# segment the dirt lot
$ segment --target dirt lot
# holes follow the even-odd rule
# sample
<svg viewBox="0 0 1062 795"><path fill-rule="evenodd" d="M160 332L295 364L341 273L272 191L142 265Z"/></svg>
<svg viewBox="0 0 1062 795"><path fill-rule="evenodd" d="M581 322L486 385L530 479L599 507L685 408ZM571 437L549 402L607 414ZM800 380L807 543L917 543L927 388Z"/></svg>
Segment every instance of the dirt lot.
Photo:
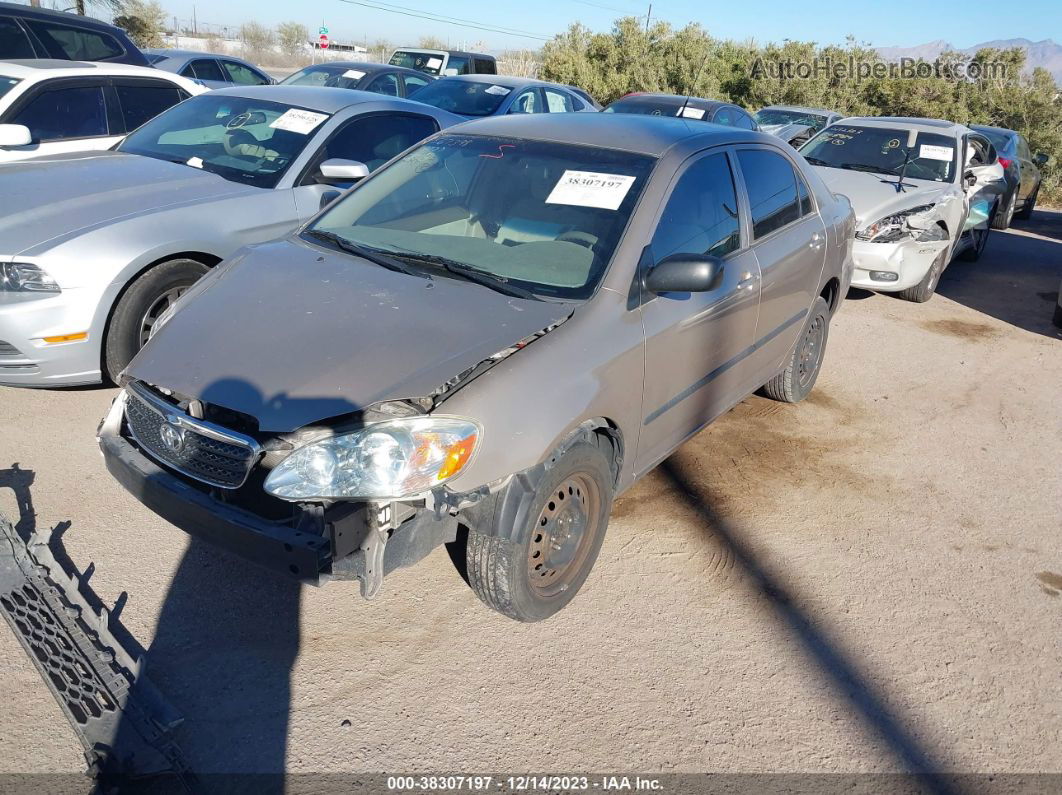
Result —
<svg viewBox="0 0 1062 795"><path fill-rule="evenodd" d="M122 620L148 651L153 677L187 719L177 735L184 752L200 771L311 771L895 771L911 766L958 771L1062 771L1062 335L1049 322L1062 271L1062 215L1039 212L1033 222L993 236L980 264L953 263L931 303L916 306L886 296L852 295L833 322L823 377L809 402L791 407L752 397L690 443L618 502L602 554L584 591L566 611L543 625L519 626L486 610L459 578L444 550L388 578L378 601L363 603L353 582L303 590L187 539L125 494L104 470L92 433L114 390L20 391L0 388L0 486L19 486L26 522L71 524L61 541L80 569L95 561L94 588L108 602L129 593ZM75 737L5 624L0 631L0 771L81 771L83 763ZM14 490L0 487L0 510L19 517Z"/></svg>

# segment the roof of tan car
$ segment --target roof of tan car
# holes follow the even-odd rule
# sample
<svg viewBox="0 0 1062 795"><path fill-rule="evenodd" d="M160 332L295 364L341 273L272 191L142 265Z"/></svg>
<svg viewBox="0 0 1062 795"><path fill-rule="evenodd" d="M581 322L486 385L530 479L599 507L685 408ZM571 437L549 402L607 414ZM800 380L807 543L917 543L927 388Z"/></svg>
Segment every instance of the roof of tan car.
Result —
<svg viewBox="0 0 1062 795"><path fill-rule="evenodd" d="M755 142L778 145L779 139L766 134L699 121L688 121L684 119L630 114L578 113L518 114L479 119L451 128L450 132L521 138L620 150L659 157L676 144L696 139L708 146L715 144Z"/></svg>

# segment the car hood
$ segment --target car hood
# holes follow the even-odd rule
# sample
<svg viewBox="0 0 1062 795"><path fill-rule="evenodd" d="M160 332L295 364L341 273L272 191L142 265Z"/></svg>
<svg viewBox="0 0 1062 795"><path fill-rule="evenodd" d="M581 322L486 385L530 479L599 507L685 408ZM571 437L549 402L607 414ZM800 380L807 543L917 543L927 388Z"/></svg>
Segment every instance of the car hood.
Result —
<svg viewBox="0 0 1062 795"><path fill-rule="evenodd" d="M954 186L950 184L905 177L904 182L907 187L902 191L898 191L896 178L872 173L819 166L814 166L831 191L848 196L856 215L856 226L859 230L867 224L899 211L936 202Z"/></svg>
<svg viewBox="0 0 1062 795"><path fill-rule="evenodd" d="M48 156L0 166L0 192L7 208L0 219L0 254L15 255L31 249L44 249L89 230L130 217L150 213L165 207L199 202L261 190L230 182L215 174L183 165L121 152L102 151Z"/></svg>
<svg viewBox="0 0 1062 795"><path fill-rule="evenodd" d="M425 397L454 377L538 331L569 318L573 305L508 297L482 286L440 275L432 280L391 271L355 256L317 247L294 237L246 249L203 279L181 299L178 309L125 370L129 376L203 401L254 416L264 432L289 432L312 423L361 410L381 401Z"/></svg>

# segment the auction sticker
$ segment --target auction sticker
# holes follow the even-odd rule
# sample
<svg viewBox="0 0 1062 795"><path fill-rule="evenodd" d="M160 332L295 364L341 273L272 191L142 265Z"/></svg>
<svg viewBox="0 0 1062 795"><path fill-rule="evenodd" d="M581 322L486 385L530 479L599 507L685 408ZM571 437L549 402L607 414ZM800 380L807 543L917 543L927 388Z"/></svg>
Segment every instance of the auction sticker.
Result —
<svg viewBox="0 0 1062 795"><path fill-rule="evenodd" d="M360 80L365 76L365 72L353 69L349 69L342 74L342 77L355 80Z"/></svg>
<svg viewBox="0 0 1062 795"><path fill-rule="evenodd" d="M614 210L618 208L634 183L636 178L632 176L570 170L566 170L547 198L545 203L591 207Z"/></svg>
<svg viewBox="0 0 1062 795"><path fill-rule="evenodd" d="M694 119L703 119L706 111L703 109L686 106L681 109L679 116Z"/></svg>
<svg viewBox="0 0 1062 795"><path fill-rule="evenodd" d="M510 93L511 89L502 86L496 85L492 85L486 89L485 88L485 92L491 94L504 96Z"/></svg>
<svg viewBox="0 0 1062 795"><path fill-rule="evenodd" d="M945 146L930 145L922 144L919 148L919 158L950 162L953 160L954 148Z"/></svg>
<svg viewBox="0 0 1062 795"><path fill-rule="evenodd" d="M310 133L326 119L329 115L299 109L291 108L275 119L269 126L273 128L305 135Z"/></svg>

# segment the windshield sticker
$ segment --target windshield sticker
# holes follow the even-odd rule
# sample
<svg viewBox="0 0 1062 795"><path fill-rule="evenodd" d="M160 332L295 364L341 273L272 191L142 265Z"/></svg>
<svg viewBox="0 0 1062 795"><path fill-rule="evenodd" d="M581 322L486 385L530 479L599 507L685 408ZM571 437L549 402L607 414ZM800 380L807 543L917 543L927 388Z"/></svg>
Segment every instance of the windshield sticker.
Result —
<svg viewBox="0 0 1062 795"><path fill-rule="evenodd" d="M546 204L559 204L617 210L634 183L636 178L632 176L570 170L566 170L546 200Z"/></svg>
<svg viewBox="0 0 1062 795"><path fill-rule="evenodd" d="M485 88L485 92L490 94L504 96L510 93L511 89L502 86L496 85L492 85L486 89Z"/></svg>
<svg viewBox="0 0 1062 795"><path fill-rule="evenodd" d="M355 80L360 80L365 76L366 72L353 69L349 69L342 74L342 77Z"/></svg>
<svg viewBox="0 0 1062 795"><path fill-rule="evenodd" d="M199 157L192 157L186 161L186 165L196 168L203 169L204 161Z"/></svg>
<svg viewBox="0 0 1062 795"><path fill-rule="evenodd" d="M706 111L703 109L684 106L678 116L695 119L703 119Z"/></svg>
<svg viewBox="0 0 1062 795"><path fill-rule="evenodd" d="M269 126L276 129L307 135L328 118L327 114L291 108L275 119Z"/></svg>
<svg viewBox="0 0 1062 795"><path fill-rule="evenodd" d="M435 69L439 69L442 65L442 59L437 57L433 57L428 59L426 64L428 68Z"/></svg>
<svg viewBox="0 0 1062 795"><path fill-rule="evenodd" d="M954 148L952 147L922 144L919 148L919 158L950 162L953 160Z"/></svg>

